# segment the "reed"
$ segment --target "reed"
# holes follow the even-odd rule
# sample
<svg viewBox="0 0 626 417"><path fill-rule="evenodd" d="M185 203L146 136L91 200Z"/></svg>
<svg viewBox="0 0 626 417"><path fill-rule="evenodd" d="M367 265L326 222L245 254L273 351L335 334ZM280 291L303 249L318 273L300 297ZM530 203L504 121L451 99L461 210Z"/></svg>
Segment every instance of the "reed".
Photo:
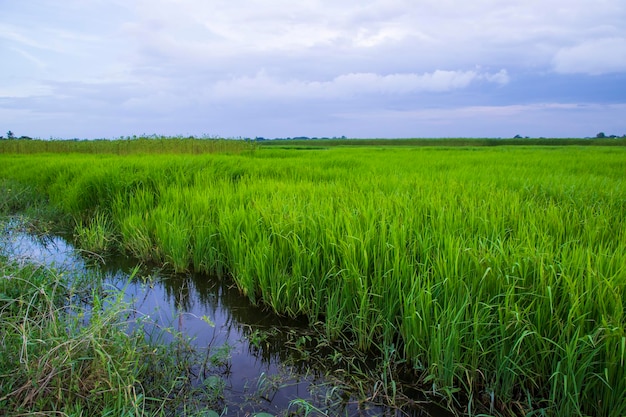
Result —
<svg viewBox="0 0 626 417"><path fill-rule="evenodd" d="M253 151L256 147L256 143L250 141L204 137L202 138L177 136L169 137L154 135L144 135L116 139L84 140L77 139L67 140L58 139L44 140L39 139L33 140L0 140L0 153L19 153L23 154L46 153L71 153L127 155L132 154L173 154L237 153Z"/></svg>
<svg viewBox="0 0 626 417"><path fill-rule="evenodd" d="M284 315L307 315L312 323L322 319L329 339L349 337L359 350L385 352L394 344L399 359L405 360L422 388L467 413L620 416L626 413L624 353L626 343L623 293L626 285L626 183L626 152L623 147L580 147L500 146L496 147L344 148L302 150L259 147L255 152L205 155L86 155L14 154L1 156L0 177L22 182L47 195L54 204L75 215L107 213L123 249L138 257L170 264L176 270L221 271L230 274L244 295Z"/></svg>

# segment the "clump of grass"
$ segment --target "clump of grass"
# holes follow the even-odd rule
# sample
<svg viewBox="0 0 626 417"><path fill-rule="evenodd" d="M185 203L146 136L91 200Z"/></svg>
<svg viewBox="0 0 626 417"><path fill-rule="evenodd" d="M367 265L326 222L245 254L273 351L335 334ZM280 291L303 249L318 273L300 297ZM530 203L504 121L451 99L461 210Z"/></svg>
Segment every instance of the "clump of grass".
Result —
<svg viewBox="0 0 626 417"><path fill-rule="evenodd" d="M95 305L87 317L85 311L72 304L73 294L69 283L62 275L41 267L30 265L19 268L3 259L0 262L0 322L4 331L2 341L3 354L0 360L1 387L0 392L0 407L16 414L35 412L79 412L94 415L113 410L120 413L140 413L145 405L145 398L138 378L146 371L142 356L149 353L139 335L128 335L125 331L126 324L122 319L126 307L120 302L110 303L106 311L100 308L101 296L95 291L90 294Z"/></svg>
<svg viewBox="0 0 626 417"><path fill-rule="evenodd" d="M0 364L0 407L5 415L48 414L77 415L170 415L183 407L192 414L219 405L221 388L219 374L209 375L203 388L194 388L192 370L201 360L181 336L175 337L175 343L159 344L158 334L152 333L152 339L146 339L141 324L132 319L135 315L124 301L119 290L107 291L95 276L87 276L70 283L64 274L37 265L12 263L0 257L0 325L2 329ZM210 385L212 395L208 398L204 393Z"/></svg>
<svg viewBox="0 0 626 417"><path fill-rule="evenodd" d="M47 196L39 191L34 186L17 180L7 179L0 179L0 217L6 217L16 215L22 218L23 227L33 234L44 234L54 231L58 231L67 225L67 216L64 216L61 211L48 203Z"/></svg>
<svg viewBox="0 0 626 417"><path fill-rule="evenodd" d="M115 228L112 222L105 213L98 212L86 221L78 220L74 230L74 236L78 246L83 250L94 254L103 255L109 253L117 248Z"/></svg>
<svg viewBox="0 0 626 417"><path fill-rule="evenodd" d="M38 202L42 200L42 196L36 193L32 186L27 186L13 180L7 179L2 179L0 182L0 214L5 216L20 211L24 211Z"/></svg>

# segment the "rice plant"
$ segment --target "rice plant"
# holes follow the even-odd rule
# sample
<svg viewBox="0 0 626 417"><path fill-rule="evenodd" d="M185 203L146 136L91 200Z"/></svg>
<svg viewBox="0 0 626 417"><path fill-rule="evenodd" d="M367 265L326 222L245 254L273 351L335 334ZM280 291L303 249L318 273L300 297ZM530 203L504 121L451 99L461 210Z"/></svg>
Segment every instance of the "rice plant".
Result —
<svg viewBox="0 0 626 417"><path fill-rule="evenodd" d="M116 239L114 226L105 213L97 213L87 221L78 218L75 228L75 237L79 247L86 251L96 254L106 254L113 250L116 245L115 240Z"/></svg>
<svg viewBox="0 0 626 417"><path fill-rule="evenodd" d="M258 147L254 152L198 155L160 154L104 155L6 154L1 157L0 177L26 184L46 195L54 205L75 216L107 213L119 236L120 249L138 257L171 265L175 270L219 271L229 274L245 296L281 314L308 316L313 324L322 319L329 340L349 337L356 349L384 354L391 347L423 390L467 414L620 416L626 413L624 353L625 348L626 214L626 151L623 146L383 147L336 147L311 151Z"/></svg>

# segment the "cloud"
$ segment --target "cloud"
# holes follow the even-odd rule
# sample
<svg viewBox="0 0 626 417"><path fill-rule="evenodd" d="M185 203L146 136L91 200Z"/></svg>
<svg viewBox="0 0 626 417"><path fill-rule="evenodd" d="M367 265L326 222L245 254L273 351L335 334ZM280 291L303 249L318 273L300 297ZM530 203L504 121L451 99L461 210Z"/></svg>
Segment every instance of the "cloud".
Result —
<svg viewBox="0 0 626 417"><path fill-rule="evenodd" d="M35 55L31 53L29 53L17 47L11 47L10 49L16 52L22 57L41 69L44 69L46 66L45 62L41 59Z"/></svg>
<svg viewBox="0 0 626 417"><path fill-rule="evenodd" d="M438 123L456 120L443 135L477 126L466 134L475 135L481 123L483 135L501 134L492 123L499 111L511 113L508 123L521 125L516 133L529 134L520 128L538 121L538 114L588 114L600 119L603 114L592 107L558 109L554 106L525 107L539 103L624 103L626 69L626 5L623 0L508 0L477 0L463 3L456 0L307 0L295 2L291 0L92 0L30 0L3 4L0 43L5 65L0 66L0 108L24 110L12 118L0 116L9 129L21 124L44 133L62 118L64 125L53 134L73 137L79 120L85 120L82 135L99 137L152 131L275 136L336 134L367 136L366 125L381 136L431 135L440 131L421 131L417 119L426 126L435 109L442 114ZM565 130L564 119L553 118L554 132ZM350 118L347 114L361 114L364 118Z"/></svg>
<svg viewBox="0 0 626 417"><path fill-rule="evenodd" d="M563 73L584 73L594 75L626 71L626 38L607 38L583 42L572 47L561 48L555 56L553 60L553 65L556 72Z"/></svg>
<svg viewBox="0 0 626 417"><path fill-rule="evenodd" d="M474 82L485 81L503 85L510 81L506 70L502 70L495 74L472 71L457 71L437 70L430 73L417 74L413 73L398 73L383 75L372 73L351 73L339 75L328 81L307 81L295 79L283 80L270 76L264 70L251 77L245 76L217 82L212 90L216 96L226 98L270 98L346 98L357 96L377 94L388 95L398 95L425 92L443 92L465 88Z"/></svg>

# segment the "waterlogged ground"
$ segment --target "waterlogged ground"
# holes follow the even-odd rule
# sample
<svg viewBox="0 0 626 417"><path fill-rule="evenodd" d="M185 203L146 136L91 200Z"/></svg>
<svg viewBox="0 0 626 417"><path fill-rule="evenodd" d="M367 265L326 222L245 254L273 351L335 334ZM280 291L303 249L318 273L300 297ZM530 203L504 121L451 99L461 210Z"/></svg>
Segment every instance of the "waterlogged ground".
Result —
<svg viewBox="0 0 626 417"><path fill-rule="evenodd" d="M449 415L433 405L422 404L400 410L392 409L357 399L350 386L342 385L340 375L348 371L337 365L344 359L340 353L316 344L315 335L305 323L280 317L268 311L254 306L224 279L194 275L170 275L145 267L138 268L131 259L121 258L104 261L84 256L62 237L35 237L26 233L14 223L4 230L0 239L0 252L20 262L32 262L45 265L66 274L84 274L86 270L100 275L113 295L121 290L130 307L128 318L142 322L147 336L161 343L176 346L177 355L186 350L194 351L200 360L195 371L197 385L210 385L212 392L207 394L207 402L215 403L216 389L218 398L218 413L225 416L249 416L264 412L273 415L318 415L371 416L378 415L441 416Z"/></svg>

